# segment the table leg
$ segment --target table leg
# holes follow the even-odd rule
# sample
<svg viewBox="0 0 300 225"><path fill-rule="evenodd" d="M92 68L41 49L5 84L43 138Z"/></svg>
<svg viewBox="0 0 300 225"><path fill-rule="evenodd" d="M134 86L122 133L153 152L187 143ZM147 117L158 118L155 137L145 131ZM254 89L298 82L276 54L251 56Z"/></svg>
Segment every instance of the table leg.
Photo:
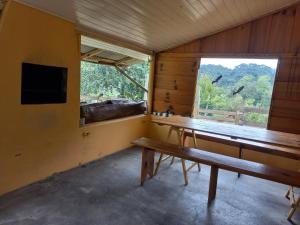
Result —
<svg viewBox="0 0 300 225"><path fill-rule="evenodd" d="M154 176L156 176L158 172L161 162L162 160L163 162L163 153L160 153L160 156L158 162L156 164L155 173L154 171ZM171 134L173 130L173 129L172 125L169 129L167 137L167 141L169 141ZM172 160L173 162L173 158L174 158L173 156Z"/></svg>
<svg viewBox="0 0 300 225"><path fill-rule="evenodd" d="M188 185L188 179L186 166L185 161L184 159L181 159L183 173L185 185ZM179 128L176 128L177 137L178 139L178 143L180 147L183 147L183 143L182 136L184 133L184 129L183 129L181 134Z"/></svg>
<svg viewBox="0 0 300 225"><path fill-rule="evenodd" d="M208 200L208 204L209 206L214 199L215 199L217 187L218 171L218 167L214 166L211 166L210 182L209 187Z"/></svg>
<svg viewBox="0 0 300 225"><path fill-rule="evenodd" d="M170 163L171 166L174 162L175 160L175 157L173 155Z"/></svg>
<svg viewBox="0 0 300 225"><path fill-rule="evenodd" d="M193 137L194 147L197 148L198 147L197 142L196 135L194 130L192 130ZM198 167L198 170L200 173L201 169L200 163L197 163Z"/></svg>
<svg viewBox="0 0 300 225"><path fill-rule="evenodd" d="M192 130L192 136L194 147L197 148L197 142L195 132L196 131ZM186 170L189 171L195 166L198 165L198 169L199 173L201 169L200 167L200 164L196 162L192 163L192 165Z"/></svg>
<svg viewBox="0 0 300 225"><path fill-rule="evenodd" d="M286 198L290 200L290 194L292 190L292 186L289 186L288 190L285 195Z"/></svg>
<svg viewBox="0 0 300 225"><path fill-rule="evenodd" d="M243 157L243 148L240 144L239 149L239 159L242 159ZM241 174L239 172L238 174L238 178L240 178Z"/></svg>
<svg viewBox="0 0 300 225"><path fill-rule="evenodd" d="M145 180L146 180L148 174L151 177L153 177L154 162L154 158L155 152L147 149L145 148L143 148L142 153L142 157L141 172L141 176L140 183L142 186Z"/></svg>
<svg viewBox="0 0 300 225"><path fill-rule="evenodd" d="M182 131L182 133L181 133L179 128L175 127L170 127L168 132L167 141L169 140L171 135L172 131L175 131L177 134L178 141L178 145L181 147L183 147L183 140L182 140L184 133L184 128ZM185 185L189 184L188 183L187 169L186 168L185 160L181 159L182 166L184 179ZM158 170L162 161L163 161L163 154L161 153L158 161L154 172L154 176L157 175ZM171 164L174 162L175 158L176 157L172 157Z"/></svg>
<svg viewBox="0 0 300 225"><path fill-rule="evenodd" d="M154 174L155 177L157 175L158 171L159 168L163 157L163 153L160 153L160 156L158 162L157 162Z"/></svg>
<svg viewBox="0 0 300 225"><path fill-rule="evenodd" d="M178 141L178 145L181 147L183 147L182 142L182 138L179 128L174 128L177 134ZM184 131L185 130L181 131L184 132Z"/></svg>
<svg viewBox="0 0 300 225"><path fill-rule="evenodd" d="M192 136L194 147L197 148L197 142L195 132L196 131L192 130ZM191 170L196 164L198 166L198 170L200 173L201 169L200 163L194 162L196 163L192 163L192 164L187 170L187 171ZM185 137L183 140L183 143L185 143L185 139L184 141ZM184 133L183 136L184 138Z"/></svg>
<svg viewBox="0 0 300 225"><path fill-rule="evenodd" d="M300 196L297 200L292 206L289 212L288 216L288 220L291 220L293 215L298 207L299 207L300 203Z"/></svg>
<svg viewBox="0 0 300 225"><path fill-rule="evenodd" d="M183 173L185 185L188 185L188 180L187 171L185 163L185 160L183 159L181 159Z"/></svg>
<svg viewBox="0 0 300 225"><path fill-rule="evenodd" d="M172 165L173 164L175 160L175 156L172 156L172 159L170 165ZM180 132L178 128L172 128L177 132L177 136L179 131ZM182 143L181 142L180 138L178 141L178 144Z"/></svg>

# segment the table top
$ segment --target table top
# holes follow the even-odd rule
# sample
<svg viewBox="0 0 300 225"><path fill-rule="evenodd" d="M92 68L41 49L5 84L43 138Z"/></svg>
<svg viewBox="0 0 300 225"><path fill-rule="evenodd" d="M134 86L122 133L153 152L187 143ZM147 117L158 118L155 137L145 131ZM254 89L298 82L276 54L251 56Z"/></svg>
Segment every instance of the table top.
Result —
<svg viewBox="0 0 300 225"><path fill-rule="evenodd" d="M248 140L275 145L284 146L288 147L295 148L300 151L300 135L269 130L263 128L259 128L246 126L241 126L230 124L223 123L191 118L179 116L164 117L156 116L152 116L151 119L152 122L157 124L166 125L188 129L198 131L214 134L226 136L230 137L234 139L239 139Z"/></svg>

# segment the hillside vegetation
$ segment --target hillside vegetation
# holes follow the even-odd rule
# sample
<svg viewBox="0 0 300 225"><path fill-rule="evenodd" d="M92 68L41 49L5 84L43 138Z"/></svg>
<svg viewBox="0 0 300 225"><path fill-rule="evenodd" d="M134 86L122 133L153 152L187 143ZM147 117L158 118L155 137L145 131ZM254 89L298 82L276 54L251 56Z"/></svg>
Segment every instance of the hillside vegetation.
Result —
<svg viewBox="0 0 300 225"><path fill-rule="evenodd" d="M201 65L198 84L200 93L199 94L200 99L199 104L201 109L208 109L228 111L242 111L244 107L251 107L269 110L275 76L276 70L264 65L250 64L241 64L232 69L219 65L213 65L209 64L207 65ZM261 126L266 126L268 117L268 114L252 113L245 114L243 119L247 122L251 122L259 124Z"/></svg>
<svg viewBox="0 0 300 225"><path fill-rule="evenodd" d="M209 109L236 112L242 111L244 107L252 107L266 110L269 110L276 70L263 65L251 64L241 64L232 69L219 65L201 65L198 78L198 84L199 108L204 109ZM119 73L114 67L85 62L81 62L81 101L85 101L91 97L91 99L106 97L109 98L122 98L131 99L137 101L144 99L144 91L139 88L133 83ZM126 70L129 75L142 85L145 86L149 71L149 65L147 62L130 66ZM266 126L268 117L267 113L245 113L242 119L247 123L253 123L262 126Z"/></svg>
<svg viewBox="0 0 300 225"><path fill-rule="evenodd" d="M112 66L101 65L82 61L81 64L81 100L84 100L83 96L94 97L123 98L138 101L144 99L144 91L136 86L136 85L122 75ZM127 73L135 80L139 83L144 86L149 73L149 66L148 62L144 62L144 63L132 65L126 68Z"/></svg>

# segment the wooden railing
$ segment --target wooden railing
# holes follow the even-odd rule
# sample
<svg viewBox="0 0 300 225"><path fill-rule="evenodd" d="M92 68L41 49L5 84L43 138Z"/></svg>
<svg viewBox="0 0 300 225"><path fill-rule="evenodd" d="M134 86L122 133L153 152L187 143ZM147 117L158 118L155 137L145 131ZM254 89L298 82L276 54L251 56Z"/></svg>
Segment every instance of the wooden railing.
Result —
<svg viewBox="0 0 300 225"><path fill-rule="evenodd" d="M263 125L259 123L245 121L243 118L247 113L251 113L268 114L269 110L268 109L253 107L244 107L239 110L234 112L234 111L213 110L207 109L198 109L197 115L194 117L201 119L211 120L220 122L224 122L233 123L239 125L246 125L263 127L265 125Z"/></svg>
<svg viewBox="0 0 300 225"><path fill-rule="evenodd" d="M240 113L238 112L234 112L217 110L199 109L198 111L198 115L195 117L201 119L205 119L212 120L220 122L228 122L236 124L239 124L240 118Z"/></svg>
<svg viewBox="0 0 300 225"><path fill-rule="evenodd" d="M244 113L250 113L248 112L263 114L267 114L269 113L269 109L254 107L244 107L239 110Z"/></svg>

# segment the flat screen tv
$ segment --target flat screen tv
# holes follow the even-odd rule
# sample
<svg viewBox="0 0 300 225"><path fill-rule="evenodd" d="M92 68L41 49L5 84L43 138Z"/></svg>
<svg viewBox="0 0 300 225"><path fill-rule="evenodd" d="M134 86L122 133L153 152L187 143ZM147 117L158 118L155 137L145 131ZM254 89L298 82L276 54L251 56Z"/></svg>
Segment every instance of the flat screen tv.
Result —
<svg viewBox="0 0 300 225"><path fill-rule="evenodd" d="M50 66L33 64L29 63L22 63L22 73L21 96L21 104L45 104L62 103L66 103L67 93L67 68Z"/></svg>

